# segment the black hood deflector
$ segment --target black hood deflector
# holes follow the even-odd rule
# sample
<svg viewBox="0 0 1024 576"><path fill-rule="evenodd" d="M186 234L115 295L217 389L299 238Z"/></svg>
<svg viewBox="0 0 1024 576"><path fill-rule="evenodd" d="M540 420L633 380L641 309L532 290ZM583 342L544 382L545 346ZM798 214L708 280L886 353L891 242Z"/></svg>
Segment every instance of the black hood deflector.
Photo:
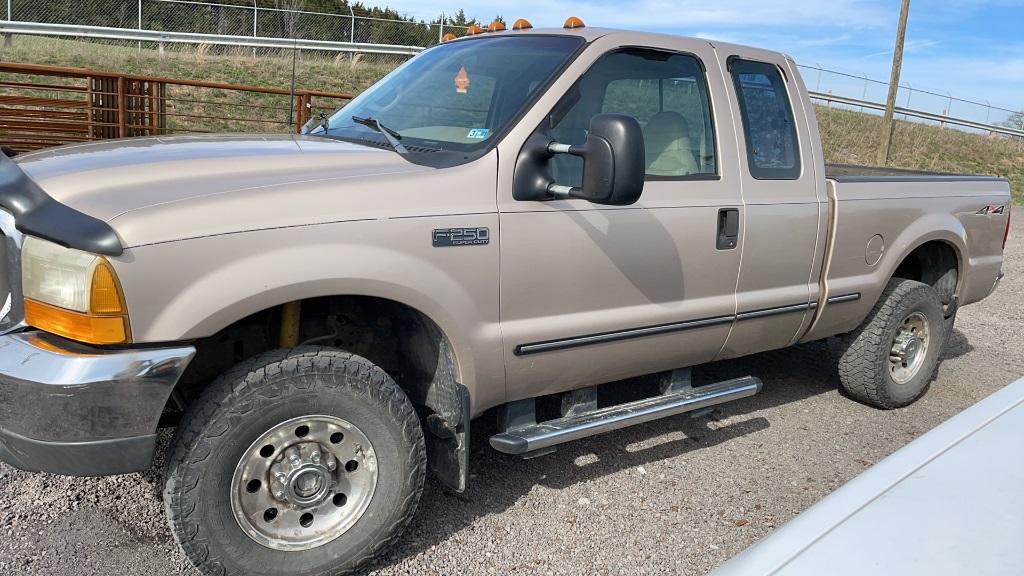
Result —
<svg viewBox="0 0 1024 576"><path fill-rule="evenodd" d="M45 239L66 247L109 256L120 256L123 252L123 246L113 228L103 221L78 211L55 200L43 190L12 160L0 153L0 206L11 212L15 219L16 228L23 233Z"/></svg>

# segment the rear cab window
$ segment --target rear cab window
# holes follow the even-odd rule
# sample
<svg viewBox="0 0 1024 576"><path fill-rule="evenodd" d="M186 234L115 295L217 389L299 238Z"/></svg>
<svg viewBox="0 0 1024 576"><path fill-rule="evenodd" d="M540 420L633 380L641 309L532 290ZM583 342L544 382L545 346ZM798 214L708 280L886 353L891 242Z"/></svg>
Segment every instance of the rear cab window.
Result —
<svg viewBox="0 0 1024 576"><path fill-rule="evenodd" d="M735 58L729 58L728 66L737 95L747 152L748 166L751 176L756 179L767 180L797 180L801 175L800 152L792 107L786 87L786 81L778 67L772 64Z"/></svg>

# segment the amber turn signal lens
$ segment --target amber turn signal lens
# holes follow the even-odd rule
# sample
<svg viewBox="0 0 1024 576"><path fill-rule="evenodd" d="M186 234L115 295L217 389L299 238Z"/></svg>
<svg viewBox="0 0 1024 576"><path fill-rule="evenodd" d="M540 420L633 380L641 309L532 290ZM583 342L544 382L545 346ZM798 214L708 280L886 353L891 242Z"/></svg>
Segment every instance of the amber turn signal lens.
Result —
<svg viewBox="0 0 1024 576"><path fill-rule="evenodd" d="M582 28L586 26L581 19L575 16L571 16L564 22L563 28L567 29L571 29Z"/></svg>
<svg viewBox="0 0 1024 576"><path fill-rule="evenodd" d="M24 300L25 319L28 324L39 329L76 341L93 344L120 344L129 342L129 331L127 325L127 319L123 316L96 316L68 310L29 299Z"/></svg>
<svg viewBox="0 0 1024 576"><path fill-rule="evenodd" d="M120 290L115 277L109 265L103 261L95 266L91 285L90 304L90 313L100 315L119 315L125 312Z"/></svg>
<svg viewBox="0 0 1024 576"><path fill-rule="evenodd" d="M442 42L447 42L455 39L457 37L452 33L446 33L442 38Z"/></svg>
<svg viewBox="0 0 1024 576"><path fill-rule="evenodd" d="M521 18L514 21L512 29L515 30L524 30L533 28L532 24L526 19Z"/></svg>
<svg viewBox="0 0 1024 576"><path fill-rule="evenodd" d="M506 27L504 23L498 20L494 20L488 27L486 31L491 32L505 31Z"/></svg>

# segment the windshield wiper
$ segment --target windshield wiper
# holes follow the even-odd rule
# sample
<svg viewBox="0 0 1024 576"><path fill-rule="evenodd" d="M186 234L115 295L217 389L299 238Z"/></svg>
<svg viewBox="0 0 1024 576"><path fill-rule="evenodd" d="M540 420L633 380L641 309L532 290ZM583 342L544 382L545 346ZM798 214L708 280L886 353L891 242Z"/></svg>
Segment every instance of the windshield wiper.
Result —
<svg viewBox="0 0 1024 576"><path fill-rule="evenodd" d="M366 126L383 134L394 151L400 154L405 154L409 151L399 141L402 137L400 133L383 125L380 121L372 117L365 117L351 116L352 120L357 123Z"/></svg>

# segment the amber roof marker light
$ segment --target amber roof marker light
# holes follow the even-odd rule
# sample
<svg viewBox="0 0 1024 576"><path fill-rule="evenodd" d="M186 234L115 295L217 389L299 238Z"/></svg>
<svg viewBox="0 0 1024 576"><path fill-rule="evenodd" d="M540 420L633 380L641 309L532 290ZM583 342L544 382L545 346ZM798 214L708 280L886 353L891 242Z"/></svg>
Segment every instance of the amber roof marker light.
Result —
<svg viewBox="0 0 1024 576"><path fill-rule="evenodd" d="M456 39L456 36L452 33L447 33L442 37L441 41L443 42L447 42Z"/></svg>
<svg viewBox="0 0 1024 576"><path fill-rule="evenodd" d="M487 31L490 32L496 32L505 31L506 27L504 23L498 20L495 20L488 26Z"/></svg>
<svg viewBox="0 0 1024 576"><path fill-rule="evenodd" d="M475 35L480 34L486 31L475 24L469 26L466 30L466 35Z"/></svg>
<svg viewBox="0 0 1024 576"><path fill-rule="evenodd" d="M564 23L563 28L568 29L584 28L585 26L584 22L580 18L573 16L568 17Z"/></svg>
<svg viewBox="0 0 1024 576"><path fill-rule="evenodd" d="M525 30L533 28L532 24L527 20L522 18L518 18L513 24L512 29L515 30Z"/></svg>

